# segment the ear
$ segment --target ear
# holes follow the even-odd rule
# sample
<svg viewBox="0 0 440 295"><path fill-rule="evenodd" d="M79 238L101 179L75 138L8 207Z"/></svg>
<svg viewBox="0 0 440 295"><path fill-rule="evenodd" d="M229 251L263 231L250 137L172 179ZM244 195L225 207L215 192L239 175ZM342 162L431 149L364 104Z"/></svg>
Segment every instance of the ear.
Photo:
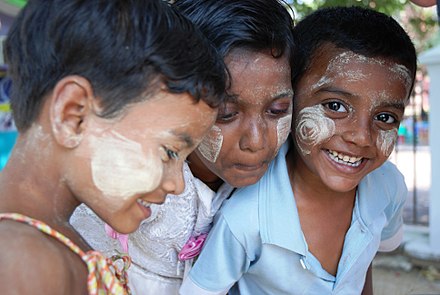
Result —
<svg viewBox="0 0 440 295"><path fill-rule="evenodd" d="M79 145L82 139L84 130L85 119L92 111L92 102L94 98L92 86L88 80L80 76L67 76L57 83L51 95L50 112L50 121L52 130L56 141L61 145L68 148L74 148Z"/></svg>

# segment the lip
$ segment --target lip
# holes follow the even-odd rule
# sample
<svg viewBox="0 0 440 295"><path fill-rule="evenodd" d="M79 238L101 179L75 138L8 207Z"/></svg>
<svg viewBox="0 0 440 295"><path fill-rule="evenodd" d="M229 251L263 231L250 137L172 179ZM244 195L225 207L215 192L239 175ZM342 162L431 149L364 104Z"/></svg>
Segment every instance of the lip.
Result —
<svg viewBox="0 0 440 295"><path fill-rule="evenodd" d="M339 171L343 172L344 173L354 173L360 171L366 164L368 160L368 158L364 157L363 156L361 162L358 166L354 166L339 162L335 161L330 155L330 153L328 149L324 149L323 152L324 153L326 158L332 165L334 167ZM352 157L358 157L360 156L355 156L351 153L347 153L336 151L339 153Z"/></svg>
<svg viewBox="0 0 440 295"><path fill-rule="evenodd" d="M150 217L152 213L152 212L150 207L146 207L143 205L139 203L137 203L138 207L139 207L143 214L143 219L146 219Z"/></svg>
<svg viewBox="0 0 440 295"><path fill-rule="evenodd" d="M239 164L241 163L234 164L234 169L235 167L238 171L239 170L246 172L250 172L257 171L263 168L266 164L266 162L263 162L255 165Z"/></svg>

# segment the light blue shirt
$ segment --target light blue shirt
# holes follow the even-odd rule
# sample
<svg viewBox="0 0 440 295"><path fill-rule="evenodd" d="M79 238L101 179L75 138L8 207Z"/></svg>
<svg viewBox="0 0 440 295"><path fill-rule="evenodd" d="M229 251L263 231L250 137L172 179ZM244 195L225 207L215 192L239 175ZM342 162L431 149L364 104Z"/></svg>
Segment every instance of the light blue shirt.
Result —
<svg viewBox="0 0 440 295"><path fill-rule="evenodd" d="M286 142L270 166L267 172L259 182L251 186L240 189L226 202L216 218L215 224L196 263L180 289L181 294L224 294L230 289L230 294L254 295L265 294L350 294L360 294L363 288L367 270L378 250L391 251L399 245L402 237L402 209L407 195L407 191L403 176L392 163L388 162L365 177L359 185L350 228L346 235L336 277L325 271L317 259L310 253L301 228L297 209L289 179L285 158L289 146Z"/></svg>

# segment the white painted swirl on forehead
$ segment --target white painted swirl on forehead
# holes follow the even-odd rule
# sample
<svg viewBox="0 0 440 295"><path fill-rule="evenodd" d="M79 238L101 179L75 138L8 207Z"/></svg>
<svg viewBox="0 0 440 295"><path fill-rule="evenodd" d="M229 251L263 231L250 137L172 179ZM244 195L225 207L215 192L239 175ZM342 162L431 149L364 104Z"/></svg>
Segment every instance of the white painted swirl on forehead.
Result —
<svg viewBox="0 0 440 295"><path fill-rule="evenodd" d="M223 139L222 131L218 126L214 125L208 133L204 137L202 141L198 146L198 150L204 158L213 163L215 163L220 153L222 147Z"/></svg>
<svg viewBox="0 0 440 295"><path fill-rule="evenodd" d="M310 154L311 150L305 147L304 145L312 146L317 145L327 140L333 136L335 132L335 125L334 121L329 118L325 115L324 107L321 105L316 105L311 107L307 107L301 110L298 115L296 122L296 132L295 136L298 142L298 146L299 146L303 154Z"/></svg>

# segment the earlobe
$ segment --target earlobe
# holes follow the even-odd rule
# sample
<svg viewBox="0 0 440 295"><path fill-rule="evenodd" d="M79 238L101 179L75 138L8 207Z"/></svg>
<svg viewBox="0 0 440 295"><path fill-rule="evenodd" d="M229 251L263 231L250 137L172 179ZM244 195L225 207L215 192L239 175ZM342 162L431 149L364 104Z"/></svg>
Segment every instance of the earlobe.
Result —
<svg viewBox="0 0 440 295"><path fill-rule="evenodd" d="M67 148L74 148L79 145L82 139L84 129L87 117L91 111L91 101L93 98L93 91L90 82L86 79L79 76L67 76L57 83L51 95L50 112L50 121L53 134L57 142L61 145Z"/></svg>

